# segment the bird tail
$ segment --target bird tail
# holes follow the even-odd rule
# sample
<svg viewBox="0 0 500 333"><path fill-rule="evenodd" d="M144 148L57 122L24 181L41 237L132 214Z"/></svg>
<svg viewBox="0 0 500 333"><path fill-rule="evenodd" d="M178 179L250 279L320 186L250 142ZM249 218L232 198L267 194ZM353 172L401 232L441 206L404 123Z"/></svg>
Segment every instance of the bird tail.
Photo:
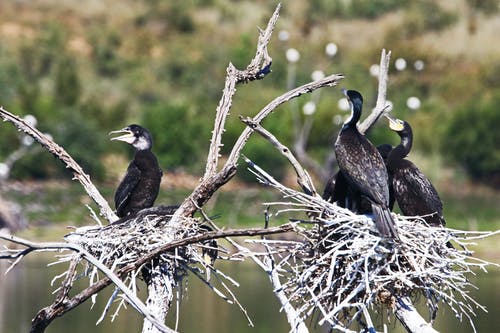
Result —
<svg viewBox="0 0 500 333"><path fill-rule="evenodd" d="M396 224L392 216L390 211L387 207L383 207L375 203L372 203L372 210L374 214L374 220L377 228L382 237L393 238L399 239Z"/></svg>

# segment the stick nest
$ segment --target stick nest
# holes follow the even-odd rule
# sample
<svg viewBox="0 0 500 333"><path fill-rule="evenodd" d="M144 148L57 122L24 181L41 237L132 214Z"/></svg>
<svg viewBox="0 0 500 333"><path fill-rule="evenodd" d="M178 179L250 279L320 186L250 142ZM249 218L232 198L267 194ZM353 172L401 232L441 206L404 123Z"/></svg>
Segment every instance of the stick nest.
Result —
<svg viewBox="0 0 500 333"><path fill-rule="evenodd" d="M447 304L459 320L466 317L474 328L472 319L477 308L486 310L470 296L469 291L476 287L468 280L477 268L484 270L490 263L474 257L469 249L473 240L486 237L497 233L454 230L443 227L431 227L420 217L406 217L394 214L401 241L381 238L374 223L370 217L353 213L328 202L317 196L307 195L284 186L256 165L251 165L259 181L280 191L287 201L265 203L276 210L275 215L291 214L300 226L295 230L304 241L282 244L266 240L258 241L267 247L268 251L275 254L276 268L280 274L284 291L302 319L318 314L320 326L326 323L332 328L348 332L356 325L363 327L373 327L370 313L380 311L382 304L392 310L399 297L425 297L431 320L435 318L439 303ZM309 217L305 220L297 220L297 214ZM287 247L288 251L284 252L282 247Z"/></svg>

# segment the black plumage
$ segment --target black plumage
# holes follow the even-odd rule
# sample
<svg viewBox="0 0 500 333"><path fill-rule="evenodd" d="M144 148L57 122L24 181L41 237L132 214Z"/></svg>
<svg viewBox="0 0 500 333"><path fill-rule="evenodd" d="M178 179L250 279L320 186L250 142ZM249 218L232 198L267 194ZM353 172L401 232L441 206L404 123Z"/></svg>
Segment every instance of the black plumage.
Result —
<svg viewBox="0 0 500 333"><path fill-rule="evenodd" d="M341 171L339 171L327 180L323 193L322 198L330 202L336 202L338 206L348 209L356 213L365 214L371 213L371 204L367 200L363 200L361 193L348 185L347 179L343 175ZM392 148L391 144L382 144L376 147L385 163L385 161ZM389 187L389 207L392 211L395 201L389 174L389 179L388 183Z"/></svg>
<svg viewBox="0 0 500 333"><path fill-rule="evenodd" d="M158 195L162 174L157 158L151 151L152 145L152 139L150 133L144 128L138 125L131 125L121 130L112 132L109 134L124 133L123 135L110 139L123 141L133 146L135 150L135 154L133 159L128 166L126 174L115 192L115 205L117 216L122 217L136 213L141 210L147 208L152 207Z"/></svg>
<svg viewBox="0 0 500 333"><path fill-rule="evenodd" d="M402 213L408 216L421 216L429 225L436 226L446 225L442 211L443 208L441 200L434 186L424 174L410 161L405 158L411 150L413 140L413 136L411 126L407 122L387 116L390 128L400 136L401 140L400 144L392 149L387 158L387 167L389 174L392 179L392 184L395 198Z"/></svg>
<svg viewBox="0 0 500 333"><path fill-rule="evenodd" d="M362 110L363 98L359 92L351 90L342 90L348 99L351 107L351 116L344 124L338 136L334 146L339 169L342 174L346 179L348 184L355 190L360 192L361 197L369 201L374 217L375 223L380 233L383 237L394 238L398 238L397 229L389 208L389 198L388 176L386 167L382 157L375 147L371 144L367 138L358 131L357 127L357 123L360 118Z"/></svg>

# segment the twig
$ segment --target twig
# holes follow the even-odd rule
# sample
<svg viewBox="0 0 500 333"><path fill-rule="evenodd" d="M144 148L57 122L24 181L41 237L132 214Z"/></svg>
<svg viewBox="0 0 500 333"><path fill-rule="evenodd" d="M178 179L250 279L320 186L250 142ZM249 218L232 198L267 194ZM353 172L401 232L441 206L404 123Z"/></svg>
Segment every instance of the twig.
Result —
<svg viewBox="0 0 500 333"><path fill-rule="evenodd" d="M29 124L21 118L9 112L2 107L0 107L0 117L5 121L9 121L16 127L32 137L51 153L67 165L66 167L73 171L74 178L80 182L89 196L99 206L101 215L105 217L110 223L116 221L118 218L110 207L107 202L92 182L89 175L85 173L78 163L60 146L47 136Z"/></svg>

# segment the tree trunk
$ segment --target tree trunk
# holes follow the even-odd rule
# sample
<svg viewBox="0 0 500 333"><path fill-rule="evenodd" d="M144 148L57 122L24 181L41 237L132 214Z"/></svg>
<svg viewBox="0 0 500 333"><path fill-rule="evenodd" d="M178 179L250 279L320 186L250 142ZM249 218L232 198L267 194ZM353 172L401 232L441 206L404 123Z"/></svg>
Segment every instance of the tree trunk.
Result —
<svg viewBox="0 0 500 333"><path fill-rule="evenodd" d="M168 271L169 273L162 272L158 269L152 270L148 285L148 297L146 303L147 309L159 322L164 323L170 307L173 297L174 284L175 284L173 276L170 276L170 269L164 271ZM159 333L162 332L147 319L145 317L143 325L142 333Z"/></svg>

